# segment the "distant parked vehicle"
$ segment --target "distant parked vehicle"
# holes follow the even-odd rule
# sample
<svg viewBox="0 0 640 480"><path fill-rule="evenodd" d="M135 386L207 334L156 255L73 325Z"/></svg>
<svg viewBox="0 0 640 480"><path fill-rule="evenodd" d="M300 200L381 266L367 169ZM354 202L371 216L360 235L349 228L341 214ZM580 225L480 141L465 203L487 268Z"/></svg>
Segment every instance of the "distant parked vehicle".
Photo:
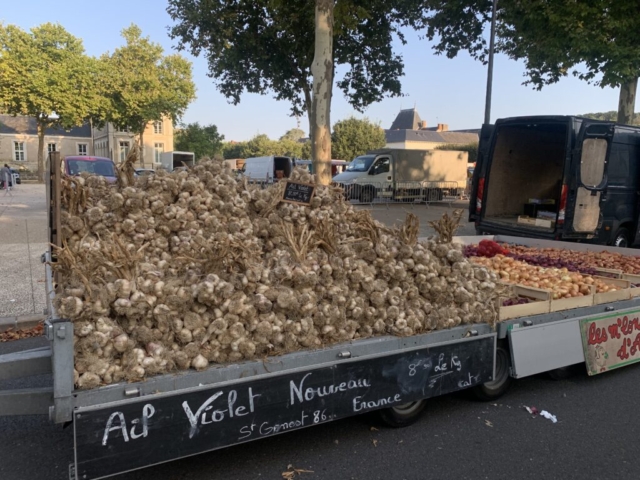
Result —
<svg viewBox="0 0 640 480"><path fill-rule="evenodd" d="M140 177L143 176L155 175L155 170L151 169L146 169L143 168L139 169L135 169L135 172L136 176Z"/></svg>
<svg viewBox="0 0 640 480"><path fill-rule="evenodd" d="M115 183L116 179L115 168L115 164L110 158L90 156L68 156L63 159L63 168L66 174L73 176L77 176L84 172L97 175L103 176L111 183Z"/></svg>
<svg viewBox="0 0 640 480"><path fill-rule="evenodd" d="M21 180L20 175L18 170L11 168L10 169L13 179L16 185L17 184L21 184Z"/></svg>

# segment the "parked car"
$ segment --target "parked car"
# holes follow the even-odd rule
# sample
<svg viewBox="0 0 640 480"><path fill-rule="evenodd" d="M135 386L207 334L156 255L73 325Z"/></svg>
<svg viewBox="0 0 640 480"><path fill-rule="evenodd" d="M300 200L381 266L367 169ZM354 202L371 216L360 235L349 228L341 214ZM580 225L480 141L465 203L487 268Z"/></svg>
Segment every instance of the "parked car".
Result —
<svg viewBox="0 0 640 480"><path fill-rule="evenodd" d="M110 158L90 156L66 156L63 161L63 167L66 174L75 176L85 172L92 174L103 176L111 183L116 183L115 164Z"/></svg>
<svg viewBox="0 0 640 480"><path fill-rule="evenodd" d="M147 169L142 168L138 169L135 169L135 175L139 177L144 176L154 175L156 173L155 170L151 169Z"/></svg>

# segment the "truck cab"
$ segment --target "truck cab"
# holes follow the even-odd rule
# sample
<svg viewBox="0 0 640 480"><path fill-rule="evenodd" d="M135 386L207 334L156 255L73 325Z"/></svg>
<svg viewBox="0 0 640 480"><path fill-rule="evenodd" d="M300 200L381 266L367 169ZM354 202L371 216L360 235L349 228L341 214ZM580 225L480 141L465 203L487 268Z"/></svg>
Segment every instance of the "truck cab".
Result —
<svg viewBox="0 0 640 480"><path fill-rule="evenodd" d="M638 226L638 162L640 158L640 128L570 116L538 116L534 117L518 117L498 120L495 125L485 125L482 129L477 163L473 177L470 202L470 221L475 221L477 233L498 234L556 240L576 241L627 247L636 243Z"/></svg>
<svg viewBox="0 0 640 480"><path fill-rule="evenodd" d="M66 156L62 162L62 168L67 175L76 176L85 173L93 174L105 177L110 183L114 183L116 180L115 166L113 161L109 158L104 157L86 156Z"/></svg>

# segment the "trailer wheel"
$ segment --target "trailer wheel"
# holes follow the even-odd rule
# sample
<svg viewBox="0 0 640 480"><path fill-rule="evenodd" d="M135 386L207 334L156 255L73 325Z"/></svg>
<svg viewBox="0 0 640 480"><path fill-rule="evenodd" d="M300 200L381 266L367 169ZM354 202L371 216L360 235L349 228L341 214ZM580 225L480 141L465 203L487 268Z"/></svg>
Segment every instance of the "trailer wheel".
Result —
<svg viewBox="0 0 640 480"><path fill-rule="evenodd" d="M359 198L360 202L365 203L372 203L375 198L375 191L373 187L363 187L360 193Z"/></svg>
<svg viewBox="0 0 640 480"><path fill-rule="evenodd" d="M379 412L380 417L384 423L395 428L399 428L411 425L419 418L426 406L426 399L416 401L381 410Z"/></svg>
<svg viewBox="0 0 640 480"><path fill-rule="evenodd" d="M512 379L510 375L510 355L508 350L503 346L499 345L496 350L496 363L495 376L494 380L485 383L476 387L472 388L472 392L476 398L482 401L492 401L502 396L509 389Z"/></svg>

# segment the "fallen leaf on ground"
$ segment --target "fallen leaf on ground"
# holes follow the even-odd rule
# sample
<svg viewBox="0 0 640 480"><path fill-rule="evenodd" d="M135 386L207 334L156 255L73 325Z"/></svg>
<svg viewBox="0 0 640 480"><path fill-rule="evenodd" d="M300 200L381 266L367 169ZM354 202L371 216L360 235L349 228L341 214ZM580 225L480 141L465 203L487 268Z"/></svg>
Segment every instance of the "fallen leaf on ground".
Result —
<svg viewBox="0 0 640 480"><path fill-rule="evenodd" d="M43 335L43 324L40 324L35 327L29 329L13 330L12 329L5 331L7 332L0 333L0 342L4 342L39 336Z"/></svg>
<svg viewBox="0 0 640 480"><path fill-rule="evenodd" d="M378 431L379 429L375 427L372 426L370 429L370 431Z"/></svg>
<svg viewBox="0 0 640 480"><path fill-rule="evenodd" d="M294 468L291 464L287 466L287 471L283 472L282 473L282 478L286 480L291 480L303 473L314 473L314 472L310 470L298 469Z"/></svg>
<svg viewBox="0 0 640 480"><path fill-rule="evenodd" d="M376 446L377 448L378 440L374 439L373 439L372 442L375 448Z"/></svg>
<svg viewBox="0 0 640 480"><path fill-rule="evenodd" d="M485 420L485 424L489 427L493 427L492 421L491 423L489 420Z"/></svg>

